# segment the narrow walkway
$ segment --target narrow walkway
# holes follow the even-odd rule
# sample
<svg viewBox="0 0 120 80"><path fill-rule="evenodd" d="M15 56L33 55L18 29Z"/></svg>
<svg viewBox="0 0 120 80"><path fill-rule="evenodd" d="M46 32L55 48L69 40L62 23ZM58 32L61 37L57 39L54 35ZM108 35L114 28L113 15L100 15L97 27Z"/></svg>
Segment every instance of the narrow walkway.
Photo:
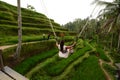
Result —
<svg viewBox="0 0 120 80"><path fill-rule="evenodd" d="M0 46L1 51L2 50L12 47L17 46L17 44L13 44L15 45L12 45Z"/></svg>
<svg viewBox="0 0 120 80"><path fill-rule="evenodd" d="M8 48L17 46L19 44L12 44L14 45L10 45L0 46L0 49L3 50ZM44 42L42 41L35 41L33 42L25 42L21 44L23 45L24 44L28 44L40 42Z"/></svg>
<svg viewBox="0 0 120 80"><path fill-rule="evenodd" d="M116 67L112 64L114 63L112 59L108 54L108 52L105 52L105 54L110 60L110 62L109 63L104 61L101 59L99 59L99 64L104 73L106 77L106 80L112 80L110 76L106 70L104 69L102 64L104 63L108 64L113 67L115 68ZM90 45L93 50L96 50L93 46L88 43L86 44Z"/></svg>
<svg viewBox="0 0 120 80"><path fill-rule="evenodd" d="M110 62L108 64L107 62L105 63L110 65L114 68L117 68L113 65L114 63L113 59L109 56L108 52L105 52L106 56L110 59Z"/></svg>
<svg viewBox="0 0 120 80"><path fill-rule="evenodd" d="M106 80L112 80L110 76L106 70L104 69L102 63L103 65L104 61L100 59L99 60L99 64L105 75L106 76Z"/></svg>

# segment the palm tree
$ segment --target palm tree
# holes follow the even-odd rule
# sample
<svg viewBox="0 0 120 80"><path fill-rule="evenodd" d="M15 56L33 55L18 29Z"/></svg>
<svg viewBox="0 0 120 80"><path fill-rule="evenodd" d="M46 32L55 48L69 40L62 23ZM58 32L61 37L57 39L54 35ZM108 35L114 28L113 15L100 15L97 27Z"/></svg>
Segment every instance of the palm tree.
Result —
<svg viewBox="0 0 120 80"><path fill-rule="evenodd" d="M97 4L102 6L103 5L107 6L104 8L106 9L101 10L98 17L100 18L104 18L106 21L102 27L102 31L104 31L108 33L113 32L111 33L116 33L118 36L117 40L118 38L118 47L117 47L119 50L120 46L120 26L119 28L120 22L120 0L114 0L113 2L109 2L97 0L96 0L92 3L97 3Z"/></svg>
<svg viewBox="0 0 120 80"><path fill-rule="evenodd" d="M21 50L22 38L22 22L21 13L20 0L17 0L18 8L18 44L15 55L14 54L15 59L18 59L20 55Z"/></svg>

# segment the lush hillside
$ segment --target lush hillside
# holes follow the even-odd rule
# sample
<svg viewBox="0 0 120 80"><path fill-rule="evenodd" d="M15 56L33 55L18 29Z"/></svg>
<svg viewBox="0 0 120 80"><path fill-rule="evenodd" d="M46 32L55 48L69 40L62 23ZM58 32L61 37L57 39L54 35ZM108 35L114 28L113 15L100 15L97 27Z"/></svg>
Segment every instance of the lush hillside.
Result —
<svg viewBox="0 0 120 80"><path fill-rule="evenodd" d="M24 75L31 80L106 80L107 77L111 78L111 80L115 80L115 68L114 68L108 63L112 63L111 62L108 56L106 56L106 52L102 49L94 44L93 42L84 41L81 39L80 39L77 44L76 46L73 54L69 55L69 57L65 59L66 58L59 58L57 54L58 53L58 49L54 48L48 51L44 51L43 53L40 53L34 56L28 58L23 61L15 67L14 68L15 70L23 75ZM101 64L100 65L100 60L103 63ZM107 72L105 73L105 72L101 69L103 69ZM106 76L106 74L107 73L110 76ZM104 68L104 65L108 65L106 66ZM98 55L99 53L99 57ZM80 44L82 45L79 45Z"/></svg>
<svg viewBox="0 0 120 80"><path fill-rule="evenodd" d="M43 14L36 12L23 8L21 9L22 17L22 32L23 36L34 35L42 35L43 33L46 34L51 33L52 35L52 30L51 28L48 20L49 20L47 16ZM1 1L0 2L0 38L1 36L0 41L1 39L0 44L4 43L3 42L2 40L5 40L6 36L14 37L17 36L18 27L16 26L18 25L17 22L17 7L6 3ZM70 34L71 35L75 33L73 32L68 32L68 29L66 29L62 27L60 27L62 26L54 21L55 20L50 19L54 27L56 34L59 36L60 33L63 32L68 35Z"/></svg>
<svg viewBox="0 0 120 80"><path fill-rule="evenodd" d="M117 80L115 79L116 71L115 73L116 68L114 65L114 61L110 58L109 51L104 51L104 47L100 44L99 43L98 45L94 39L91 40L87 39L78 39L77 42L76 46L74 48L74 53L70 55L69 56L69 57L65 59L58 56L58 50L55 45L55 40L53 39L47 40L43 40L43 34L47 34L49 33L53 34L51 28L49 24L48 18L46 15L23 8L22 9L22 32L23 30L22 42L28 42L26 43L22 43L22 47L20 56L19 60L14 60L14 54L16 50L16 45L14 45L9 48L3 49L3 54L4 60L6 65L12 68L18 72L19 73L25 76L31 80L105 80L109 78L111 78L111 80ZM1 45L16 44L17 42L17 29L18 31L17 22L17 7L11 5L4 2L0 1L0 48L2 46ZM63 38L67 41L69 42L65 44L70 44L72 43L75 36L70 36L76 33L74 32L69 32L68 29L62 28L60 24L56 23L55 21L51 19L51 21L54 27L57 36L64 35L60 33L65 33L65 37L61 37ZM51 35L51 39L55 37ZM30 42L33 41L35 42Z"/></svg>

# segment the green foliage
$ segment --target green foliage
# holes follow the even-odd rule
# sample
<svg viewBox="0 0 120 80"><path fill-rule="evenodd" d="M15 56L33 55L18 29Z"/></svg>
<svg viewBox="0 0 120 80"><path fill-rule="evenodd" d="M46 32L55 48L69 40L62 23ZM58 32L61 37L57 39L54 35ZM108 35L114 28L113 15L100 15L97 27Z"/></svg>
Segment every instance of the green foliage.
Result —
<svg viewBox="0 0 120 80"><path fill-rule="evenodd" d="M0 38L0 45L4 45L17 44L18 42L18 37L16 36L12 36L4 37L4 36ZM39 41L43 40L43 36L41 35L30 35L28 36L22 36L22 41L23 43L26 42ZM52 38L52 37L51 36L51 38Z"/></svg>
<svg viewBox="0 0 120 80"><path fill-rule="evenodd" d="M24 59L26 56L26 58L41 52L44 51L50 50L51 49L55 47L55 42L52 40L48 41L43 41L35 42L27 44L27 43L22 45L21 54L20 56L22 56L20 57ZM4 50L3 53L4 58L6 62L8 61L9 63L9 59L12 54L13 56L16 50L16 46L9 48Z"/></svg>
<svg viewBox="0 0 120 80"><path fill-rule="evenodd" d="M96 48L96 54L98 54L100 58L108 62L111 61L109 59L105 54L104 50L100 48Z"/></svg>
<svg viewBox="0 0 120 80"><path fill-rule="evenodd" d="M0 19L10 20L13 21L14 19L13 14L11 12L1 11L0 14ZM8 16L9 16L9 17L8 18Z"/></svg>
<svg viewBox="0 0 120 80"><path fill-rule="evenodd" d="M50 24L48 20L49 20L48 17L43 14L33 11L27 10L29 9L21 8L22 16L22 27L23 35L37 35L45 33L52 33L52 30ZM9 36L7 35L12 36L16 36L17 34L18 29L17 24L18 26L17 21L18 16L17 13L17 7L10 5L4 2L0 1L0 5L1 3L0 7L1 11L0 10L0 15L1 21L0 19L0 24L3 24L1 25L0 26L0 34L4 35L5 37L6 35ZM61 27L61 25L55 22L53 21L55 20L50 19L54 27L56 34L59 33L63 32L67 33L69 31L65 28Z"/></svg>
<svg viewBox="0 0 120 80"><path fill-rule="evenodd" d="M54 49L40 53L34 56L30 57L26 59L14 68L16 71L24 75L25 74L32 68L37 64L41 62L45 59L54 55L55 55L55 54L57 51L58 50L54 48Z"/></svg>
<svg viewBox="0 0 120 80"><path fill-rule="evenodd" d="M119 53L115 51L116 52L112 51L111 52L110 54L113 59L115 63L120 63L120 54Z"/></svg>
<svg viewBox="0 0 120 80"><path fill-rule="evenodd" d="M59 74L64 71L65 68L72 62L77 59L81 56L84 55L85 52L90 50L90 48L88 47L86 47L82 49L77 51L78 52L73 52L75 53L70 56L68 57L70 58L59 60L61 61L54 62L50 64L45 67L44 68L46 72L50 75L54 75L54 76ZM56 66L53 66L54 65Z"/></svg>
<svg viewBox="0 0 120 80"><path fill-rule="evenodd" d="M76 46L77 50L83 48L85 46L83 40L81 39L80 38L77 42Z"/></svg>
<svg viewBox="0 0 120 80"><path fill-rule="evenodd" d="M72 78L69 80L106 80L104 74L100 68L98 62L98 58L95 57L95 56L91 56L85 60L80 64L75 67L76 72L74 73Z"/></svg>

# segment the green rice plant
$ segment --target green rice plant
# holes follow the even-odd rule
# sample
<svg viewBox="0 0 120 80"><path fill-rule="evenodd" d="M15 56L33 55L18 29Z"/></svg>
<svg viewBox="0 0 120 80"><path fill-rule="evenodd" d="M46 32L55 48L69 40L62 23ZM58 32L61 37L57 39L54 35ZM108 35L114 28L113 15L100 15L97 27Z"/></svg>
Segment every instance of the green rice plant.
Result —
<svg viewBox="0 0 120 80"><path fill-rule="evenodd" d="M46 72L50 75L51 75L55 76L61 74L59 73L63 72L66 67L72 62L81 56L84 55L85 52L91 50L91 48L90 47L86 47L84 48L79 50L75 52L75 53L70 56L68 57L70 58L64 59L59 60L61 61L54 62L50 64L45 67L44 68ZM56 66L53 66L54 65Z"/></svg>
<svg viewBox="0 0 120 80"><path fill-rule="evenodd" d="M52 56L55 55L56 51L57 53L57 49L54 48L54 49L47 51L44 52L36 55L28 58L23 61L13 69L17 70L16 71L24 75L25 74L32 68L40 62L41 62L47 58Z"/></svg>
<svg viewBox="0 0 120 80"><path fill-rule="evenodd" d="M50 50L51 49L55 47L55 41L51 40L47 41L42 41L30 43L23 44L22 47L20 57L24 59L25 58L32 56L33 56L44 51ZM13 56L16 50L16 46L3 50L3 55L6 62L9 62L9 59L12 54Z"/></svg>
<svg viewBox="0 0 120 80"><path fill-rule="evenodd" d="M65 77L65 79L65 80L69 80L66 78L66 75L68 78L67 74L71 74L71 72L75 65L79 64L80 63L86 58L89 56L89 53L87 53L85 54L77 59L77 60L74 61L70 64L69 65L64 71L65 72L61 72L63 73L57 76L51 76L47 74L47 71L46 73L44 69L39 69L39 71L38 71L32 75L33 76L29 79L31 80L42 80L40 79L44 80L48 79L49 80L64 80ZM41 65L42 65L42 64L41 63ZM72 72L72 74L73 74L73 73Z"/></svg>
<svg viewBox="0 0 120 80"><path fill-rule="evenodd" d="M17 21L13 21L5 20L0 20L0 24L7 25L12 25L17 26Z"/></svg>
<svg viewBox="0 0 120 80"><path fill-rule="evenodd" d="M6 36L1 36L0 41L0 45L6 45L17 44L18 42L18 36L10 36L4 37ZM41 35L30 35L28 36L22 36L22 41L23 43L28 42L39 41L43 40L43 36ZM46 38L47 40L47 35ZM51 38L52 38L52 37L51 36Z"/></svg>
<svg viewBox="0 0 120 80"><path fill-rule="evenodd" d="M98 58L94 56L91 56L89 57L81 63L75 67L75 71L71 78L66 79L68 80L106 80L103 72L100 67L98 63Z"/></svg>
<svg viewBox="0 0 120 80"><path fill-rule="evenodd" d="M96 53L100 56L99 57L105 61L110 62L110 60L106 55L103 49L97 47L96 49Z"/></svg>
<svg viewBox="0 0 120 80"><path fill-rule="evenodd" d="M80 38L77 42L76 47L77 50L82 48L86 45L82 44L85 42L81 39Z"/></svg>
<svg viewBox="0 0 120 80"><path fill-rule="evenodd" d="M45 66L57 60L58 58L57 54L51 57L46 59L40 63L38 64L28 72L25 76L29 78L30 79L34 77L35 74L36 76L36 72L37 73Z"/></svg>
<svg viewBox="0 0 120 80"><path fill-rule="evenodd" d="M118 52L112 51L109 53L112 58L113 59L115 63L120 63L120 54Z"/></svg>
<svg viewBox="0 0 120 80"><path fill-rule="evenodd" d="M4 20L2 19L8 20L12 20L13 22L14 19L13 14L11 12L1 11L0 14L0 19ZM9 16L9 17L8 18L8 16Z"/></svg>

